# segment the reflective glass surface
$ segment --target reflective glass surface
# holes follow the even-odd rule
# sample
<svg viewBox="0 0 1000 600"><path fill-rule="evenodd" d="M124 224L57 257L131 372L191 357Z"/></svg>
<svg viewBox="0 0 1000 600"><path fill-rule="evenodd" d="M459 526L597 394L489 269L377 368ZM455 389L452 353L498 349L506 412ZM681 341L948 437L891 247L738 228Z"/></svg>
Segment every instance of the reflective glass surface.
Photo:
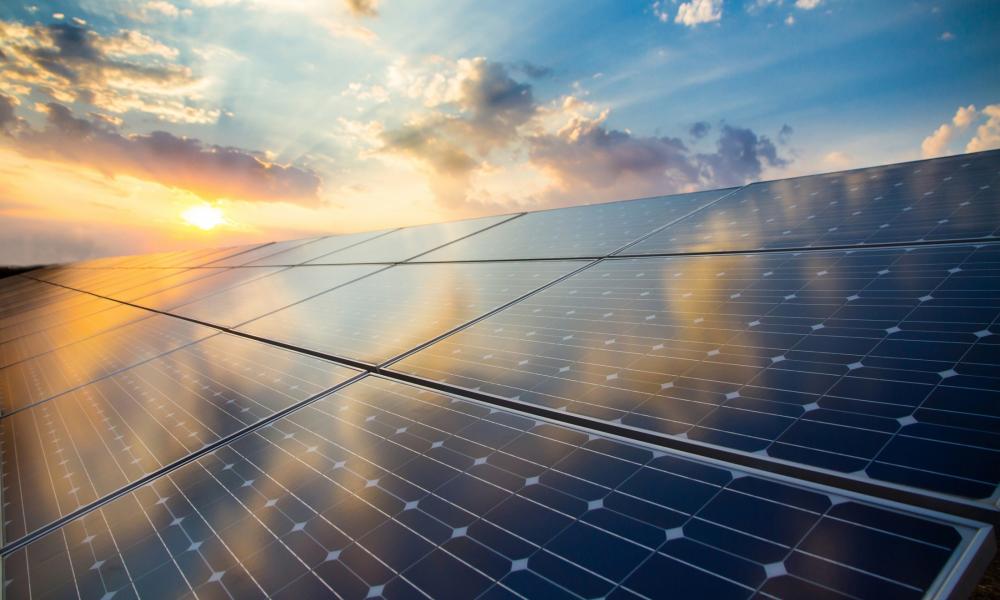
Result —
<svg viewBox="0 0 1000 600"><path fill-rule="evenodd" d="M351 246L374 238L386 232L377 231L343 235L337 235L321 238L256 260L245 264L254 265L276 265L280 266L297 265L322 257L330 253L345 249Z"/></svg>
<svg viewBox="0 0 1000 600"><path fill-rule="evenodd" d="M206 266L218 267L219 266L241 266L252 262L316 240L320 238L305 238L307 239L290 240L263 245L210 263Z"/></svg>
<svg viewBox="0 0 1000 600"><path fill-rule="evenodd" d="M172 313L225 327L232 327L298 302L330 289L379 270L381 266L318 266L314 266L285 269L263 278L257 278L249 282L174 309ZM244 271L255 271L255 268L245 267Z"/></svg>
<svg viewBox="0 0 1000 600"><path fill-rule="evenodd" d="M980 246L955 246L607 260L403 360L392 369L497 395L700 443L872 479L994 503L1000 475L1000 293L1000 244Z"/></svg>
<svg viewBox="0 0 1000 600"><path fill-rule="evenodd" d="M6 414L43 400L190 343L217 333L217 330L163 315L154 316L120 327L4 368L0 369L0 412Z"/></svg>
<svg viewBox="0 0 1000 600"><path fill-rule="evenodd" d="M936 240L955 240L994 237L1000 229L1000 150L983 153L753 184L660 232L629 249L628 254L642 254L775 248L796 248Z"/></svg>
<svg viewBox="0 0 1000 600"><path fill-rule="evenodd" d="M9 543L148 474L352 377L358 372L314 358L222 333L0 419L0 443L4 449L3 478L5 483L4 540Z"/></svg>
<svg viewBox="0 0 1000 600"><path fill-rule="evenodd" d="M425 225L400 229L359 244L310 261L315 264L350 263L373 263L400 262L416 256L510 218L509 214L462 221Z"/></svg>
<svg viewBox="0 0 1000 600"><path fill-rule="evenodd" d="M23 360L90 337L99 333L151 316L150 312L124 305L109 302L112 306L100 312L83 316L61 324L56 324L43 330L6 341L0 343L0 368Z"/></svg>
<svg viewBox="0 0 1000 600"><path fill-rule="evenodd" d="M409 350L518 297L542 286L582 265L572 261L557 262L433 264L399 265L246 324L238 329L257 336L289 343L301 347L376 364ZM305 269L332 267L301 267Z"/></svg>
<svg viewBox="0 0 1000 600"><path fill-rule="evenodd" d="M679 218L725 194L729 190L717 190L689 194L573 207L529 213L420 257L418 261L480 260L605 256L657 228Z"/></svg>
<svg viewBox="0 0 1000 600"><path fill-rule="evenodd" d="M948 571L962 553L972 554L989 529L956 525L933 513L920 515L879 507L868 502L660 452L376 378L367 378L270 424L121 497L3 558L10 597L251 597L440 598L663 596L701 598L797 597L918 598L953 582Z"/></svg>
<svg viewBox="0 0 1000 600"><path fill-rule="evenodd" d="M188 283L167 288L134 300L135 304L142 306L165 311L212 295L274 273L280 270L280 267L260 267L243 269L234 268L230 269L204 269L208 274L204 277L200 277Z"/></svg>
<svg viewBox="0 0 1000 600"><path fill-rule="evenodd" d="M39 284L45 288L37 288L39 295L49 301L42 303L23 304L18 308L3 312L0 318L0 343L19 337L40 331L53 326L105 310L118 305L117 303L74 291L45 284Z"/></svg>

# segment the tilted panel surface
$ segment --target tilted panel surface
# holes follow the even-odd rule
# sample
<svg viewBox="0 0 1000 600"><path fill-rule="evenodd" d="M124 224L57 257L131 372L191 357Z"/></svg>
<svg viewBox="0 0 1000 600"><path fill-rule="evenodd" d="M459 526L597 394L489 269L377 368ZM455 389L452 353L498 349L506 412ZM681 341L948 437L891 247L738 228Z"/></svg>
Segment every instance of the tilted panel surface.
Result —
<svg viewBox="0 0 1000 600"><path fill-rule="evenodd" d="M931 240L957 240L995 237L1000 228L1000 150L983 153L752 184L717 203L653 235L628 250L627 254L644 254L816 247L908 242Z"/></svg>
<svg viewBox="0 0 1000 600"><path fill-rule="evenodd" d="M285 269L263 278L258 278L246 283L171 310L175 314L226 327L233 327L296 303L384 268L379 266L322 266L318 265ZM240 269L253 273L255 268L245 267Z"/></svg>
<svg viewBox="0 0 1000 600"><path fill-rule="evenodd" d="M112 501L3 558L8 597L280 597L402 598L601 597L748 598L758 593L771 597L917 598L948 588L959 556L974 553L989 529L955 524L932 514L919 515L858 499L661 452L376 378L366 378Z"/></svg>
<svg viewBox="0 0 1000 600"><path fill-rule="evenodd" d="M851 475L995 504L1000 472L1000 365L1000 244L607 260L393 365L393 369L507 398L700 443Z"/></svg>
<svg viewBox="0 0 1000 600"><path fill-rule="evenodd" d="M360 263L375 263L400 262L418 255L458 239L475 233L511 217L511 215L501 215L455 222L431 224L400 229L348 248L308 261L312 264Z"/></svg>
<svg viewBox="0 0 1000 600"><path fill-rule="evenodd" d="M118 328L7 367L0 369L0 412L6 414L139 363L203 338L216 334L217 330L164 315L155 315L149 318Z"/></svg>
<svg viewBox="0 0 1000 600"><path fill-rule="evenodd" d="M234 255L208 263L205 266L215 267L220 266L241 266L259 259L314 241L320 238L304 238L306 239L289 240L263 245L248 251L238 253Z"/></svg>
<svg viewBox="0 0 1000 600"><path fill-rule="evenodd" d="M717 190L696 193L573 207L530 213L420 257L418 261L485 260L604 256L633 241L661 226L671 222L725 195L729 190Z"/></svg>
<svg viewBox="0 0 1000 600"><path fill-rule="evenodd" d="M10 543L167 465L351 378L359 372L322 360L222 333L0 419L0 447L4 448L4 543Z"/></svg>
<svg viewBox="0 0 1000 600"><path fill-rule="evenodd" d="M433 264L399 265L241 326L240 331L326 353L372 363L387 360L565 275L584 263L570 261L556 262ZM301 267L307 269L324 267Z"/></svg>
<svg viewBox="0 0 1000 600"><path fill-rule="evenodd" d="M100 312L85 315L61 324L57 324L39 331L0 343L0 368L56 349L82 340L98 334L151 316L151 312L124 305L116 304Z"/></svg>
<svg viewBox="0 0 1000 600"><path fill-rule="evenodd" d="M281 267L262 267L242 269L237 268L225 269L208 269L209 274L189 282L152 293L133 300L134 304L158 310L166 311L238 286L279 271Z"/></svg>
<svg viewBox="0 0 1000 600"><path fill-rule="evenodd" d="M321 257L325 255L371 239L386 232L384 230L344 235L337 235L320 238L316 240L284 250L284 251L261 258L249 263L243 264L257 266L266 265L279 266L298 265Z"/></svg>

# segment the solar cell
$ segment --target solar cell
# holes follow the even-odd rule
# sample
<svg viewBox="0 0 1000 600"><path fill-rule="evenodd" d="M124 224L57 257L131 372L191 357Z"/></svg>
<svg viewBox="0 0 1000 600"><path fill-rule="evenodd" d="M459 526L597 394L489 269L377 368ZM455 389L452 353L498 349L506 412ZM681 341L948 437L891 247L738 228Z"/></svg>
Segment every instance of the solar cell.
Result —
<svg viewBox="0 0 1000 600"><path fill-rule="evenodd" d="M26 407L61 393L190 343L217 333L217 330L163 315L155 315L149 318L120 327L7 367L0 369L0 413L6 414Z"/></svg>
<svg viewBox="0 0 1000 600"><path fill-rule="evenodd" d="M364 242L310 261L311 264L356 263L378 263L401 262L509 219L512 215L503 215L446 223L438 223L399 229Z"/></svg>
<svg viewBox="0 0 1000 600"><path fill-rule="evenodd" d="M69 294L64 300L54 304L50 304L41 309L37 308L12 315L8 317L0 318L0 343L5 342L77 319L120 305L118 303L89 295L52 286L46 286L54 290L63 290Z"/></svg>
<svg viewBox="0 0 1000 600"><path fill-rule="evenodd" d="M234 327L250 320L296 303L384 268L379 266L312 266L285 269L263 278L257 278L243 284L171 310L175 314L226 327ZM253 267L243 267L243 271L256 271Z"/></svg>
<svg viewBox="0 0 1000 600"><path fill-rule="evenodd" d="M419 257L418 261L491 260L535 258L563 258L604 256L637 239L658 227L673 221L723 196L730 190L716 190L688 194L565 208L528 213L503 224Z"/></svg>
<svg viewBox="0 0 1000 600"><path fill-rule="evenodd" d="M205 269L209 274L182 285L174 286L134 300L134 304L159 310L168 310L212 295L274 273L279 271L281 267L260 267L243 269L234 268L228 269Z"/></svg>
<svg viewBox="0 0 1000 600"><path fill-rule="evenodd" d="M947 594L959 584L960 562L987 552L988 528L931 513L918 514L858 497L655 450L369 376L124 495L3 557L4 574L11 597L185 597L408 597L646 597L663 595L667 585L672 596L726 598L793 596L914 598Z"/></svg>
<svg viewBox="0 0 1000 600"><path fill-rule="evenodd" d="M584 264L572 261L534 262L524 263L407 264L395 266L358 281L315 297L239 327L240 331L305 348L373 364L386 360L461 325L546 284ZM300 267L305 270L331 267Z"/></svg>
<svg viewBox="0 0 1000 600"><path fill-rule="evenodd" d="M11 542L203 448L349 379L358 373L353 369L222 333L0 419L0 444L4 448L3 479L5 483L4 542Z"/></svg>
<svg viewBox="0 0 1000 600"><path fill-rule="evenodd" d="M0 368L90 337L99 333L151 316L150 312L119 304L115 304L105 310L77 318L67 322L49 327L37 332L15 338L8 341L0 342Z"/></svg>
<svg viewBox="0 0 1000 600"><path fill-rule="evenodd" d="M221 266L241 266L259 259L291 249L316 240L321 238L306 238L300 239L277 242L260 246L231 256L214 261L205 265L214 267Z"/></svg>
<svg viewBox="0 0 1000 600"><path fill-rule="evenodd" d="M387 233L387 231L375 231L344 235L337 235L320 238L282 251L244 264L258 266L262 265L281 266L298 265L324 256Z"/></svg>
<svg viewBox="0 0 1000 600"><path fill-rule="evenodd" d="M1000 244L990 244L606 260L392 365L392 369L506 398L679 439L862 478L973 499L994 508L1000 479L1000 356L997 323L1000 311Z"/></svg>
<svg viewBox="0 0 1000 600"><path fill-rule="evenodd" d="M1000 229L1000 150L982 153L752 184L709 207L651 236L628 250L627 254L642 254L794 248L911 242L929 240L957 240L995 237Z"/></svg>

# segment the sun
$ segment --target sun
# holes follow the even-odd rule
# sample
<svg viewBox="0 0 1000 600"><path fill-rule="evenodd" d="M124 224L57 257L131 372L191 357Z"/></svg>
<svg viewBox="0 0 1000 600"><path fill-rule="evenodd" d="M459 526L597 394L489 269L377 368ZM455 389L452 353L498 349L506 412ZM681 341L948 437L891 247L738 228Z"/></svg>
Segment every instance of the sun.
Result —
<svg viewBox="0 0 1000 600"><path fill-rule="evenodd" d="M184 211L181 215L186 222L194 226L206 231L210 230L223 223L225 219L221 209L207 204L202 204L190 208Z"/></svg>

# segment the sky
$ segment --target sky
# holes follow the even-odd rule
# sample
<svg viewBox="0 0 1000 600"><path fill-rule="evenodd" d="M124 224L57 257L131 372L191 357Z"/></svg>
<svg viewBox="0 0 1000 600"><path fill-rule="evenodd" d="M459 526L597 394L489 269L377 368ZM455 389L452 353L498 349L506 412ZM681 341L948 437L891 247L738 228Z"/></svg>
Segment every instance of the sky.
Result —
<svg viewBox="0 0 1000 600"><path fill-rule="evenodd" d="M1000 147L1000 4L994 0L659 0L655 1L453 0L85 0L20 4L15 0L0 5L0 265L42 264L103 256L308 237L723 187L764 180Z"/></svg>

